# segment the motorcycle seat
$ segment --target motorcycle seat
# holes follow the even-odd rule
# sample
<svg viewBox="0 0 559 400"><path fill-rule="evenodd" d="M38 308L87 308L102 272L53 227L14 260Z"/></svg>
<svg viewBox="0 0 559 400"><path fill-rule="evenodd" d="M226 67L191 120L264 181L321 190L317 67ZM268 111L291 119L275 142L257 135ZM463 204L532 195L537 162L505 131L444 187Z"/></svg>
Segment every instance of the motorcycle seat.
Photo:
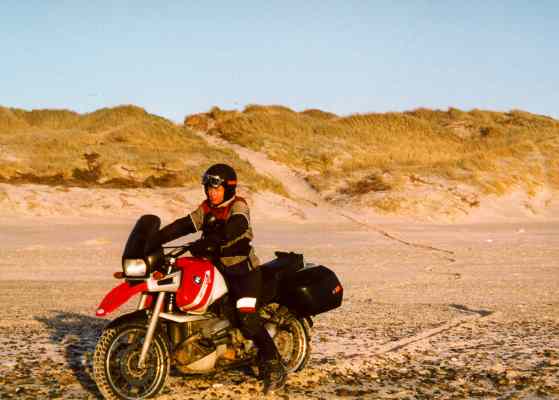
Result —
<svg viewBox="0 0 559 400"><path fill-rule="evenodd" d="M263 275L263 288L261 301L266 304L275 300L279 292L280 281L295 273L304 267L304 262L303 255L291 252L279 252L275 252L276 258L259 266Z"/></svg>
<svg viewBox="0 0 559 400"><path fill-rule="evenodd" d="M260 267L263 273L265 280L271 279L280 280L291 274L296 272L304 267L304 262L303 255L292 252L278 252L275 253L277 258L261 265Z"/></svg>

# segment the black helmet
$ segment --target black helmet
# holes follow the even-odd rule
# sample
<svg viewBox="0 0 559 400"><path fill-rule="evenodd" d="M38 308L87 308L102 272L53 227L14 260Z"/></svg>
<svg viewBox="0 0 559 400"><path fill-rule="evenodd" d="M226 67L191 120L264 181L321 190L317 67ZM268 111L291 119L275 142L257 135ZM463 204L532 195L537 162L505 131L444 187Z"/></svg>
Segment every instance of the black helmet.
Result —
<svg viewBox="0 0 559 400"><path fill-rule="evenodd" d="M213 164L204 174L202 178L202 183L204 187L206 195L207 196L209 187L216 187L223 186L225 190L223 202L226 202L235 196L237 181L237 176L235 171L231 166L224 164Z"/></svg>

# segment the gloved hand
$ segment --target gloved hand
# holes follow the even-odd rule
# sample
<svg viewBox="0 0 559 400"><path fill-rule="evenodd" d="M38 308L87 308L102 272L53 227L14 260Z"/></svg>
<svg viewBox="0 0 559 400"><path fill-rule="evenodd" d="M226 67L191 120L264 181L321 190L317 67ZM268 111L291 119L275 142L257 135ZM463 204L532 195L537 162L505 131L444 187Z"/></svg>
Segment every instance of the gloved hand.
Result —
<svg viewBox="0 0 559 400"><path fill-rule="evenodd" d="M218 238L214 235L208 235L192 243L190 250L193 256L198 257L215 257L219 256L220 250L220 243Z"/></svg>

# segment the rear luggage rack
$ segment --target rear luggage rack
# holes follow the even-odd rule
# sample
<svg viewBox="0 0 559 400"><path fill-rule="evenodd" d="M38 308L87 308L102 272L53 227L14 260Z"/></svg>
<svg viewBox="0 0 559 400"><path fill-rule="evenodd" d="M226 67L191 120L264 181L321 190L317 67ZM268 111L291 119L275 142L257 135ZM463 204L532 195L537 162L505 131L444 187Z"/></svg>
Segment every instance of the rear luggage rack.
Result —
<svg viewBox="0 0 559 400"><path fill-rule="evenodd" d="M274 276L276 280L280 280L287 276L295 273L304 268L304 260L302 254L291 252L275 252L277 258L261 265L260 267L265 275Z"/></svg>
<svg viewBox="0 0 559 400"><path fill-rule="evenodd" d="M288 252L276 251L275 254L278 259L280 259L284 260L294 266L295 271L301 269L305 266L303 254L292 252Z"/></svg>

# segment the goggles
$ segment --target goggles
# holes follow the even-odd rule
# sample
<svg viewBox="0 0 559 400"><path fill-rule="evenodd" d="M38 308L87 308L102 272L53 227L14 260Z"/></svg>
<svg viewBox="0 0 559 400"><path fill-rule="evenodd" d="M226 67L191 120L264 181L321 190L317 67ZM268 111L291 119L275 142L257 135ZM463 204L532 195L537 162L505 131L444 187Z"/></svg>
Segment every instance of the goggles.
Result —
<svg viewBox="0 0 559 400"><path fill-rule="evenodd" d="M217 175L211 175L205 174L202 179L202 184L205 186L209 186L215 188L216 188L222 185L226 181Z"/></svg>

